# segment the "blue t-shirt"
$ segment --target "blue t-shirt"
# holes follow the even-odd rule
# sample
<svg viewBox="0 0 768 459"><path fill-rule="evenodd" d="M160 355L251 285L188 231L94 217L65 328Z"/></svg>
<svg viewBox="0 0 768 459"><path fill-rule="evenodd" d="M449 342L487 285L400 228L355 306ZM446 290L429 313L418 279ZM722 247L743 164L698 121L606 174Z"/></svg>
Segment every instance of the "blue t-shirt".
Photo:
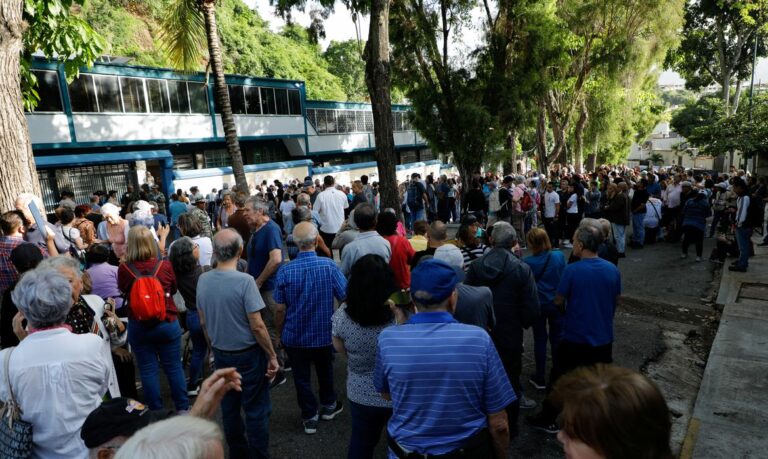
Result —
<svg viewBox="0 0 768 459"><path fill-rule="evenodd" d="M393 413L388 423L388 432L403 447L421 454L444 454L461 446L468 438L487 426L487 415L505 410L516 398L490 335L480 327L458 323L448 312L423 312L415 314L405 325L385 328L379 335L374 375L374 385L377 391L392 395Z"/></svg>
<svg viewBox="0 0 768 459"><path fill-rule="evenodd" d="M177 225L179 216L187 212L187 206L183 202L177 201L172 201L169 207L169 211L171 219L171 223L174 225Z"/></svg>
<svg viewBox="0 0 768 459"><path fill-rule="evenodd" d="M562 339L568 342L600 346L612 343L614 339L613 332L613 319L616 307L616 299L622 292L620 272L613 264L600 258L587 258L566 266L556 293L566 298L566 311L562 326L563 332Z"/></svg>
<svg viewBox="0 0 768 459"><path fill-rule="evenodd" d="M536 255L532 255L524 258L524 262L529 265L537 283L537 290L540 306L550 310L554 308L553 301L559 285L561 277L566 266L566 260L562 252L549 250Z"/></svg>
<svg viewBox="0 0 768 459"><path fill-rule="evenodd" d="M248 244L248 273L252 275L255 279L259 277L269 261L269 254L273 249L281 249L281 262L282 260L282 234L279 226L274 221L269 220L266 224L252 234L251 238ZM275 284L276 271L264 283L261 287L260 291L273 291Z"/></svg>

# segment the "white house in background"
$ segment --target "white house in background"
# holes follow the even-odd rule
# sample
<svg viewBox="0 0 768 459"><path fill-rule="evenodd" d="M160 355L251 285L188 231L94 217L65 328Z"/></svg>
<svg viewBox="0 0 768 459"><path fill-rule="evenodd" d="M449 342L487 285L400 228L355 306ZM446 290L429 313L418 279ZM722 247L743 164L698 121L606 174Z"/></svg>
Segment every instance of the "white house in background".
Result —
<svg viewBox="0 0 768 459"><path fill-rule="evenodd" d="M697 156L698 149L689 147L685 138L670 129L669 122L664 121L657 124L651 134L641 143L633 143L630 148L630 152L627 161L630 166L643 164L647 165L650 160L660 154L662 166L678 165L687 168L693 168L712 169L714 162L714 158L707 156Z"/></svg>

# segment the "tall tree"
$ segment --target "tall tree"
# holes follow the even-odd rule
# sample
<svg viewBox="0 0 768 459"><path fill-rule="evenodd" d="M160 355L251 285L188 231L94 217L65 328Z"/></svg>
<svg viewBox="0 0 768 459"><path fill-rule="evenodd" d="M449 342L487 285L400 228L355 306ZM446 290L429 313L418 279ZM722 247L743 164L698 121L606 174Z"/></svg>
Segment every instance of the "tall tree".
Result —
<svg viewBox="0 0 768 459"><path fill-rule="evenodd" d="M685 22L679 47L672 50L667 54L666 65L677 70L685 79L687 89L698 90L715 83L720 85L722 89L721 98L726 116L733 114L737 110L742 81L747 81L751 72L751 65L754 54L754 41L758 40L757 56L765 56L768 52L764 36L768 30L768 0L741 0L737 1L715 0L693 0L688 2L685 8ZM731 97L731 89L735 79L736 93Z"/></svg>
<svg viewBox="0 0 768 459"><path fill-rule="evenodd" d="M216 0L172 0L162 23L163 30L161 40L167 53L176 67L190 71L197 69L203 57L203 50L207 48L209 65L213 74L216 103L221 113L227 149L230 156L237 189L247 191L248 187L243 160L225 78L219 35L216 20Z"/></svg>
<svg viewBox="0 0 768 459"><path fill-rule="evenodd" d="M374 135L376 143L375 156L378 165L379 181L382 206L392 208L400 212L396 173L397 154L395 148L391 106L391 86L392 82L390 60L389 23L390 0L343 0L342 3L356 15L366 13L370 14L370 24L367 42L364 50L365 66L365 76L372 106L374 126ZM304 10L307 0L269 0L282 17L289 17L293 8ZM329 10L333 9L336 0L319 0L320 5Z"/></svg>
<svg viewBox="0 0 768 459"><path fill-rule="evenodd" d="M344 41L331 41L323 55L329 64L329 70L340 78L348 100L361 102L369 100L370 97L366 83L364 53L366 43L353 39Z"/></svg>
<svg viewBox="0 0 768 459"><path fill-rule="evenodd" d="M39 99L35 87L36 81L30 70L31 54L38 51L48 58L61 58L67 77L73 78L81 66L90 66L104 47L103 40L95 34L89 26L69 10L80 3L70 0L0 0L0 85L0 150L4 154L0 166L0 210L12 209L16 195L22 192L41 193L31 146L24 108L33 109Z"/></svg>

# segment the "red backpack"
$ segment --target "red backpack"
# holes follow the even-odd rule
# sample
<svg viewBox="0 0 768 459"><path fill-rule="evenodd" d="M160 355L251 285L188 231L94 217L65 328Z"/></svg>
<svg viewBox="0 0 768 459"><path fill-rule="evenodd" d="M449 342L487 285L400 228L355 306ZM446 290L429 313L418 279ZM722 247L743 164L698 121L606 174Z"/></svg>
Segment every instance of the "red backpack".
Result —
<svg viewBox="0 0 768 459"><path fill-rule="evenodd" d="M529 192L524 190L524 194L521 200L521 209L523 212L527 212L531 210L533 207L533 200Z"/></svg>
<svg viewBox="0 0 768 459"><path fill-rule="evenodd" d="M128 304L133 315L136 319L141 321L152 320L165 320L166 316L166 293L157 276L163 261L159 261L150 274L143 274L136 269L132 264L125 264L135 279L129 289L128 300Z"/></svg>

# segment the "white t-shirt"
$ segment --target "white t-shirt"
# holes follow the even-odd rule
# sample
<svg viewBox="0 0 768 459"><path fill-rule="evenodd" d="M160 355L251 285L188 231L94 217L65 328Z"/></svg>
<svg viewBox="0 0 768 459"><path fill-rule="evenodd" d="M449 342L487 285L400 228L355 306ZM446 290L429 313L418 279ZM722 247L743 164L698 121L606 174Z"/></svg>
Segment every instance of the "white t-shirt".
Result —
<svg viewBox="0 0 768 459"><path fill-rule="evenodd" d="M646 213L643 222L644 227L651 228L656 228L659 226L662 209L662 202L658 198L650 197L646 204Z"/></svg>
<svg viewBox="0 0 768 459"><path fill-rule="evenodd" d="M334 234L338 232L345 219L344 210L349 207L348 198L344 193L334 188L328 188L319 194L316 199L314 206L314 210L319 214L321 226L319 228L323 233Z"/></svg>
<svg viewBox="0 0 768 459"><path fill-rule="evenodd" d="M557 209L556 205L560 203L560 199L558 194L554 191L545 194L544 218L555 218L557 215Z"/></svg>
<svg viewBox="0 0 768 459"><path fill-rule="evenodd" d="M569 196L567 203L568 207L566 212L569 214L578 214L578 197L576 193L574 193Z"/></svg>
<svg viewBox="0 0 768 459"><path fill-rule="evenodd" d="M212 242L210 238L199 235L190 239L198 245L199 253L199 257L198 262L199 266L207 266L211 265L213 251L212 246ZM174 241L169 245L167 253L170 253L171 249L176 241Z"/></svg>
<svg viewBox="0 0 768 459"><path fill-rule="evenodd" d="M291 213L294 208L296 208L296 205L293 200L284 200L280 205L280 210L283 215L287 218L291 218Z"/></svg>

